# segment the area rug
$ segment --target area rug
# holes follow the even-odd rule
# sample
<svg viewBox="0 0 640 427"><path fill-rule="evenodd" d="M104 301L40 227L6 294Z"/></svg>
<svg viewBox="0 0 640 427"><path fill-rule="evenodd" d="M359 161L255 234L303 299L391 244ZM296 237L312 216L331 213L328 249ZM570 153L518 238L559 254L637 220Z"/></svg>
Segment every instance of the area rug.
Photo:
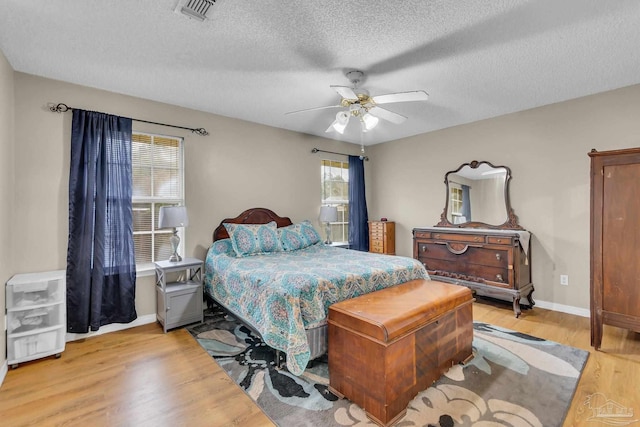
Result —
<svg viewBox="0 0 640 427"><path fill-rule="evenodd" d="M474 322L473 358L468 364L455 366L429 388L419 393L408 406L407 413L395 426L401 427L415 426L432 427L469 426L522 426L549 427L562 425L589 353L585 351L487 324ZM187 328L200 344L228 374L260 407L278 426L375 426L361 408L345 399L339 399L328 391L329 375L326 357L311 362L301 377L294 376L285 369L277 369L275 352L236 320L218 307L205 310L205 322Z"/></svg>

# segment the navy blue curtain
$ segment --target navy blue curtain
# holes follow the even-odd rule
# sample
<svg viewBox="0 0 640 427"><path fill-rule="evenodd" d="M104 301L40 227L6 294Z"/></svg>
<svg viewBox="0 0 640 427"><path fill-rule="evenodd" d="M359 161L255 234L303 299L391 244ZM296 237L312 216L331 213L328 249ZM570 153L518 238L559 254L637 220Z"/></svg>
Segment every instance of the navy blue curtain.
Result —
<svg viewBox="0 0 640 427"><path fill-rule="evenodd" d="M349 244L351 249L362 251L369 251L369 246L368 217L365 192L365 185L364 162L359 156L349 156Z"/></svg>
<svg viewBox="0 0 640 427"><path fill-rule="evenodd" d="M462 191L462 200L461 213L465 218L468 222L472 221L471 216L470 189L471 188L467 185L461 185Z"/></svg>
<svg viewBox="0 0 640 427"><path fill-rule="evenodd" d="M73 109L69 190L69 232L66 275L67 279L67 331L73 333L85 333L111 323L127 323L136 319L135 302L135 286L136 278L133 236L131 146L132 120L107 114Z"/></svg>

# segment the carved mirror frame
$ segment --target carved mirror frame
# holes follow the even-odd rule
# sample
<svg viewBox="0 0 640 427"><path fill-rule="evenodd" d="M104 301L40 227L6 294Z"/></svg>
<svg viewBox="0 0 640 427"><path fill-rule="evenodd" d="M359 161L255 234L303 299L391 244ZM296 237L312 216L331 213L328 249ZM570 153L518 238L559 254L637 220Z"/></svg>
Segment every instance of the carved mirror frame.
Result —
<svg viewBox="0 0 640 427"><path fill-rule="evenodd" d="M502 229L525 230L518 223L518 219L513 210L510 204L509 191L509 185L511 177L511 171L509 167L505 166L495 166L489 162L485 161L478 161L474 160L469 163L464 163L457 169L446 173L444 182L446 187L445 207L441 215L440 222L435 226L439 227L462 228L477 228ZM504 196L507 218L503 224L488 224L483 222L473 221L457 224L451 223L448 218L448 214L450 195L449 176L457 173L467 166L473 169L480 167L483 163L494 169L500 168L504 168L506 171L504 187Z"/></svg>

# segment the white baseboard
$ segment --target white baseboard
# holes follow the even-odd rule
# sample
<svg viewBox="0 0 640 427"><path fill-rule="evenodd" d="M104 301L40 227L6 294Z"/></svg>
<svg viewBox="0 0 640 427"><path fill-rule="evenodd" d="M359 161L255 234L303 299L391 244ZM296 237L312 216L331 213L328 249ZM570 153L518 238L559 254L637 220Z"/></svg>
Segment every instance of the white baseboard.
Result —
<svg viewBox="0 0 640 427"><path fill-rule="evenodd" d="M551 310L580 316L590 318L590 310L582 308L571 306L550 302L535 300L535 304L534 308L538 307Z"/></svg>
<svg viewBox="0 0 640 427"><path fill-rule="evenodd" d="M156 313L139 317L132 322L124 324L120 323L116 323L100 327L98 331L91 331L87 333L83 334L75 333L66 333L66 342L74 341L91 337L96 336L107 333L114 332L131 328L155 322L156 320Z"/></svg>
<svg viewBox="0 0 640 427"><path fill-rule="evenodd" d="M0 368L0 387L1 387L8 371L8 364L6 360L5 360L3 364Z"/></svg>

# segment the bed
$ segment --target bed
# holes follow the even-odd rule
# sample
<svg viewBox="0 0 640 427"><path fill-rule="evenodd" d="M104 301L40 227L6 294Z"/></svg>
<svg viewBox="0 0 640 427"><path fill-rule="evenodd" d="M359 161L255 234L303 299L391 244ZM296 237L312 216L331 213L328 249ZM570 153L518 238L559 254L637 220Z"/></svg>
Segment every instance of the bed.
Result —
<svg viewBox="0 0 640 427"><path fill-rule="evenodd" d="M261 336L267 345L286 354L286 368L295 375L301 375L309 361L324 354L327 349L326 318L330 304L419 278L429 278L426 270L420 262L412 258L368 253L324 245L313 226L308 222L293 224L289 218L279 216L269 209L252 208L235 217L223 220L213 233L213 241L206 256L204 282L206 296L224 308ZM241 242L253 241L253 237L242 240L243 233L251 226L254 233L261 233L262 251L251 248L247 254Z"/></svg>

